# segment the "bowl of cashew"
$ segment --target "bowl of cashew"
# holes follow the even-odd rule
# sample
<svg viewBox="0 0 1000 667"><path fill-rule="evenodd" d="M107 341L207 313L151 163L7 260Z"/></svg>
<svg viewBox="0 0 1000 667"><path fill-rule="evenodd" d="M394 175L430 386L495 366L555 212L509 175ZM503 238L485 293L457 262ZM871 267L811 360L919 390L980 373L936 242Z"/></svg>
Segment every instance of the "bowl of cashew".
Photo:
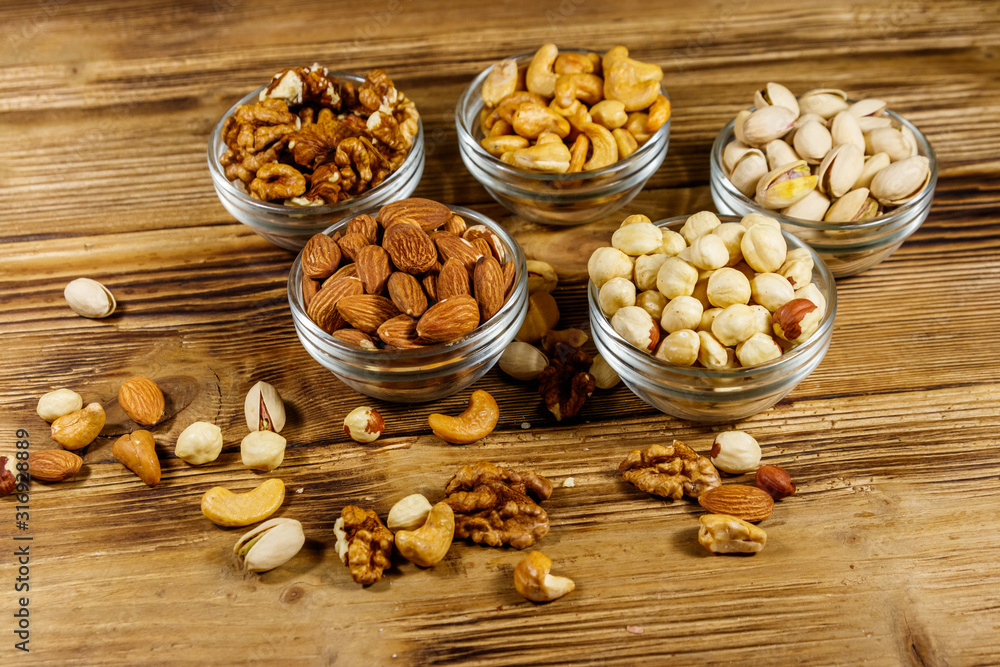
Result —
<svg viewBox="0 0 1000 667"><path fill-rule="evenodd" d="M549 43L537 51L502 60L479 74L464 92L455 110L460 154L467 169L499 203L518 216L531 221L564 226L578 225L601 219L630 202L662 164L669 146L670 102L662 83L663 70L657 65L632 59L625 47L617 46L603 54L581 49L561 49Z"/></svg>

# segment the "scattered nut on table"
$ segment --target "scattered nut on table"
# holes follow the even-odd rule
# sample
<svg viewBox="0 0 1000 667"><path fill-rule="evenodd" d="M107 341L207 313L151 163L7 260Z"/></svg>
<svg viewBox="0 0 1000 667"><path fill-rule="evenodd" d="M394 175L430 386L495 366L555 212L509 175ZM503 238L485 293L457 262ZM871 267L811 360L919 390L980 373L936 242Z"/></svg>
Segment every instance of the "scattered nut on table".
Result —
<svg viewBox="0 0 1000 667"><path fill-rule="evenodd" d="M375 512L351 505L343 508L340 518L335 522L334 531L337 538L336 549L339 556L348 567L353 580L357 583L368 586L378 582L382 577L384 570L391 566L390 560L394 538L392 533L383 525Z"/></svg>
<svg viewBox="0 0 1000 667"><path fill-rule="evenodd" d="M244 493L235 493L222 487L214 487L205 492L201 501L201 509L206 518L220 526L237 527L249 525L265 519L274 513L281 505L285 496L285 485L281 479L268 479L252 490Z"/></svg>
<svg viewBox="0 0 1000 667"><path fill-rule="evenodd" d="M72 452L61 449L53 449L51 450L40 450L30 452L28 461L31 477L42 481L55 482L64 481L76 475L82 467L83 459Z"/></svg>
<svg viewBox="0 0 1000 667"><path fill-rule="evenodd" d="M548 359L543 352L531 344L519 341L512 341L504 350L498 361L498 366L504 373L520 380L534 380L549 363Z"/></svg>
<svg viewBox="0 0 1000 667"><path fill-rule="evenodd" d="M98 319L110 316L116 309L116 300L112 293L103 284L88 278L79 278L68 283L64 289L64 296L71 309L77 314L87 318Z"/></svg>
<svg viewBox="0 0 1000 667"><path fill-rule="evenodd" d="M219 457L223 447L223 438L221 430L218 426L204 421L197 421L188 426L179 434L175 447L175 455L190 465L200 465L214 461Z"/></svg>
<svg viewBox="0 0 1000 667"><path fill-rule="evenodd" d="M573 173L604 168L628 157L653 136L670 119L670 102L661 92L662 69L657 65L634 60L625 46L616 46L602 56L596 53L560 52L555 44L545 44L536 51L522 78L516 61L509 59L495 64L487 75L481 91L484 107L480 116L481 147L505 163L522 169L554 173Z"/></svg>
<svg viewBox="0 0 1000 667"><path fill-rule="evenodd" d="M344 419L343 426L345 433L355 441L361 443L369 443L378 439L384 431L385 427L384 419L378 411L368 406L360 406L353 409Z"/></svg>
<svg viewBox="0 0 1000 667"><path fill-rule="evenodd" d="M274 432L266 430L260 431L253 431L243 438L241 442L241 460L244 466L251 469L266 471L274 470L282 464L287 443L284 437Z"/></svg>
<svg viewBox="0 0 1000 667"><path fill-rule="evenodd" d="M549 602L558 599L575 590L575 583L571 579L550 574L552 563L551 559L538 551L532 551L519 562L514 571L514 585L517 592L526 599L533 602Z"/></svg>
<svg viewBox="0 0 1000 667"><path fill-rule="evenodd" d="M428 419L429 425L436 436L449 443L456 444L467 444L482 439L491 433L498 423L499 415L499 408L495 400L487 391L477 390L471 394L466 410L459 415L454 417L436 413L429 415Z"/></svg>
<svg viewBox="0 0 1000 667"><path fill-rule="evenodd" d="M83 405L83 399L78 393L66 388L62 388L44 394L39 400L36 411L41 418L50 423L61 417L81 409Z"/></svg>
<svg viewBox="0 0 1000 667"><path fill-rule="evenodd" d="M717 471L707 458L700 456L684 443L675 439L670 445L652 444L644 450L632 450L617 469L624 479L646 493L679 500L684 495L696 498L721 485L721 480Z"/></svg>
<svg viewBox="0 0 1000 667"><path fill-rule="evenodd" d="M918 141L911 129L886 115L887 105L883 100L867 99L851 102L843 90L819 89L806 92L797 98L784 86L771 82L754 94L755 109L740 112L733 123L735 139L724 147L722 162L728 178L738 190L761 206L795 218L836 223L862 222L890 213L897 207L919 196L931 181L929 157L918 154Z"/></svg>
<svg viewBox="0 0 1000 667"><path fill-rule="evenodd" d="M410 561L422 567L432 567L442 560L451 546L455 532L455 519L453 509L445 502L440 502L433 506L422 525L415 529L399 531L395 533L395 545L400 554Z"/></svg>
<svg viewBox="0 0 1000 667"><path fill-rule="evenodd" d="M419 115L413 102L397 89L384 70L372 69L360 85L331 76L325 67L315 65L311 67L288 68L278 72L256 102L237 106L233 114L225 119L221 136L227 148L219 158L228 180L241 182L250 196L291 206L334 205L378 186L405 161L419 128Z"/></svg>
<svg viewBox="0 0 1000 667"><path fill-rule="evenodd" d="M717 469L730 474L741 474L757 470L761 457L761 449L756 439L742 431L735 430L717 433L710 454L711 462Z"/></svg>
<svg viewBox="0 0 1000 667"><path fill-rule="evenodd" d="M766 492L776 501L795 494L796 490L796 485L792 480L788 472L779 466L771 465L766 465L759 468L755 476L755 485Z"/></svg>
<svg viewBox="0 0 1000 667"><path fill-rule="evenodd" d="M4 497L13 493L16 489L16 480L12 472L12 471L6 469L6 465L8 461L8 457L4 456L0 456L0 497Z"/></svg>
<svg viewBox="0 0 1000 667"><path fill-rule="evenodd" d="M698 535L699 543L708 550L714 553L726 554L731 553L758 553L765 547L767 537L765 531L757 526L736 517L720 514L707 514L699 518L700 527Z"/></svg>
<svg viewBox="0 0 1000 667"><path fill-rule="evenodd" d="M811 280L814 266L811 252L805 248L788 249L777 220L755 213L745 216L740 223L722 223L714 213L700 212L689 217L678 233L629 216L618 230L655 229L663 240L657 245L651 231L648 243L623 242L621 237L611 237L618 247L600 247L592 253L588 265L590 279L599 289L599 305L614 331L629 344L672 364L720 369L755 366L772 361L815 335L826 314L825 297Z"/></svg>
<svg viewBox="0 0 1000 667"><path fill-rule="evenodd" d="M532 545L549 531L548 515L534 500L543 501L551 496L553 485L549 480L531 471L519 472L483 461L460 468L446 486L446 502L454 510L457 538L497 547L506 544L521 550Z"/></svg>
<svg viewBox="0 0 1000 667"><path fill-rule="evenodd" d="M401 530L415 530L424 524L432 508L431 504L423 494L412 494L405 497L393 505L388 514L386 524L390 531L395 533Z"/></svg>
<svg viewBox="0 0 1000 667"><path fill-rule="evenodd" d="M151 487L155 486L160 482L161 474L161 466L156 453L154 437L148 430L138 430L122 436L113 444L112 453L117 460L137 475L146 485Z"/></svg>
<svg viewBox="0 0 1000 667"><path fill-rule="evenodd" d="M143 426L152 426L156 424L163 418L165 410L165 398L162 391L156 383L148 377L136 376L125 381L120 388L118 394L119 405L132 420Z"/></svg>
<svg viewBox="0 0 1000 667"><path fill-rule="evenodd" d="M269 383L259 380L250 390L245 398L244 409L247 426L249 431L272 431L279 434L284 427L286 420L285 406L277 389Z"/></svg>
<svg viewBox="0 0 1000 667"><path fill-rule="evenodd" d="M99 435L105 424L106 416L104 408L97 402L89 404L85 407L55 419L51 426L51 438L68 450L75 450L80 449L88 445Z"/></svg>
<svg viewBox="0 0 1000 667"><path fill-rule="evenodd" d="M756 523L769 517L773 510L774 502L772 497L766 492L755 486L749 486L737 484L727 484L710 489L698 497L699 504L709 512L734 516L743 520Z"/></svg>
<svg viewBox="0 0 1000 667"><path fill-rule="evenodd" d="M274 569L286 563L300 551L305 542L305 536L301 523L297 520L285 518L275 518L264 522L240 537L234 548L234 552L246 571L260 573Z"/></svg>

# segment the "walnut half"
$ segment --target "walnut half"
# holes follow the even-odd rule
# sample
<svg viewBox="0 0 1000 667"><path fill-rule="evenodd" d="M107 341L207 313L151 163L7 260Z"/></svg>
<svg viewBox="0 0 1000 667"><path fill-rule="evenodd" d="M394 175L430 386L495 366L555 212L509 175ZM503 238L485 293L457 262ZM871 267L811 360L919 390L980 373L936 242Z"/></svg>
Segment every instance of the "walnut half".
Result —
<svg viewBox="0 0 1000 667"><path fill-rule="evenodd" d="M674 439L671 445L654 444L643 450L633 450L619 466L619 472L625 480L631 483L641 490L654 495L678 499L685 495L696 498L713 488L721 486L720 476L710 460L699 455L684 443Z"/></svg>
<svg viewBox="0 0 1000 667"><path fill-rule="evenodd" d="M506 469L489 462L479 462L469 466L463 466L446 486L447 502L455 513L455 536L491 546L509 545L519 550L531 546L548 532L549 524L547 514L528 494L540 501L549 498L554 487L549 480L531 471L519 472Z"/></svg>
<svg viewBox="0 0 1000 667"><path fill-rule="evenodd" d="M341 518L337 520L334 530L337 537L337 552L348 567L355 582L367 586L380 581L384 570L391 565L390 559L394 536L382 523L375 512L348 504L342 511Z"/></svg>

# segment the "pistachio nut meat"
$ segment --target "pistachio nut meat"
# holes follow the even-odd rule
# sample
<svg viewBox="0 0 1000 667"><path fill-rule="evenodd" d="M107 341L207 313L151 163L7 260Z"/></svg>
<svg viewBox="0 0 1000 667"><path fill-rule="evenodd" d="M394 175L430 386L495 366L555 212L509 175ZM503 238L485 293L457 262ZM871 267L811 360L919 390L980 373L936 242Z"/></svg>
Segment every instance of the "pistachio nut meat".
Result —
<svg viewBox="0 0 1000 667"><path fill-rule="evenodd" d="M880 212L880 207L878 202L870 196L870 191L866 188L859 188L849 192L832 204L824 217L824 221L828 222L843 223L859 222L872 219L878 216Z"/></svg>
<svg viewBox="0 0 1000 667"><path fill-rule="evenodd" d="M816 188L818 178L812 174L809 165L803 160L789 164L782 166L769 172L761 178L757 186L755 199L758 204L767 208L780 209L788 207L802 199Z"/></svg>

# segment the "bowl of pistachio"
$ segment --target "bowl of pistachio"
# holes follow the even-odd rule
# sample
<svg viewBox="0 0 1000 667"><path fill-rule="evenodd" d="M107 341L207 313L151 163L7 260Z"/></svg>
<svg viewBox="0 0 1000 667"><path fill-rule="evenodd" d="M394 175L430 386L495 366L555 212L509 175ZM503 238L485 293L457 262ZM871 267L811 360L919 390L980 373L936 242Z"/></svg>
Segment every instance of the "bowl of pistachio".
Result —
<svg viewBox="0 0 1000 667"><path fill-rule="evenodd" d="M929 213L937 179L937 158L929 141L913 123L889 109L886 102L876 98L850 99L843 90L815 89L797 96L780 84L769 83L754 94L754 107L741 111L718 135L711 151L711 192L716 207L723 214L744 215L755 212L774 217L785 229L810 245L825 261L837 278L863 272L887 258L925 221Z"/></svg>

